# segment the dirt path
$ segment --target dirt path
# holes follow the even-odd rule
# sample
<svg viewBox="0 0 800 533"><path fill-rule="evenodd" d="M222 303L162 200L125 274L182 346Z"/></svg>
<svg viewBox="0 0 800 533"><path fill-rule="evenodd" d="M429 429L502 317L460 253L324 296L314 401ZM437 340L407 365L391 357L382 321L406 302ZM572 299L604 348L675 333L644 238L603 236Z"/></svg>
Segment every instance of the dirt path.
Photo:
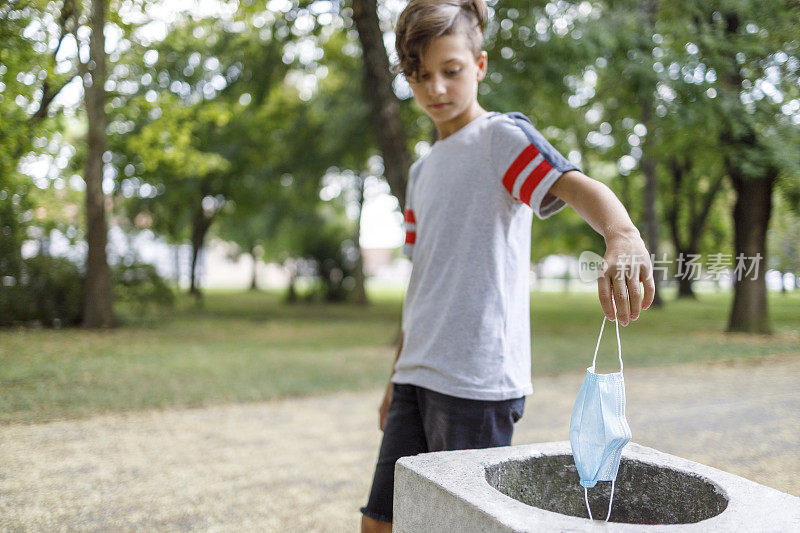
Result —
<svg viewBox="0 0 800 533"><path fill-rule="evenodd" d="M114 415L31 426L20 425L0 427L0 530L50 531L54 530L265 531L355 531L360 517L357 510L366 498L380 437L375 421L380 390L264 403ZM723 469L800 496L800 357L784 357L751 362L704 364L626 370L628 417L635 442ZM575 373L538 378L515 436L515 444L566 439L572 403L583 376Z"/></svg>

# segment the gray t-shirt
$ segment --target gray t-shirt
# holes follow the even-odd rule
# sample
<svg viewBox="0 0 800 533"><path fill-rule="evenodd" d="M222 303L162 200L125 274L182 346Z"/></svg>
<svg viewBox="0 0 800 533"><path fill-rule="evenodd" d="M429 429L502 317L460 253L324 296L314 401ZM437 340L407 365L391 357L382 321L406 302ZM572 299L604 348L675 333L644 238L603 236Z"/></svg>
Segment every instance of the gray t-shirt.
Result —
<svg viewBox="0 0 800 533"><path fill-rule="evenodd" d="M520 113L486 113L432 146L430 151L411 166L405 205L406 237L404 251L412 260L412 271L403 309L404 344L391 381L396 383L412 384L456 397L484 400L504 400L532 393L530 345L529 280L532 213L543 219L563 208L564 202L546 192L564 172L575 169Z"/></svg>

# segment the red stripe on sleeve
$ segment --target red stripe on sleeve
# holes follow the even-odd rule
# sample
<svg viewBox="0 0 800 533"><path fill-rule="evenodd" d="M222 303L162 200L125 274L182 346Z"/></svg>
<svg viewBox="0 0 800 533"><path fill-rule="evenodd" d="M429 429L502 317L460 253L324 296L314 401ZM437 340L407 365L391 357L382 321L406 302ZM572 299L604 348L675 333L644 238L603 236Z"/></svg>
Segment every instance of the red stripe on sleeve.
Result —
<svg viewBox="0 0 800 533"><path fill-rule="evenodd" d="M406 234L406 239L405 243L407 244L411 244L411 245L415 244L416 236L416 232L411 231L407 231Z"/></svg>
<svg viewBox="0 0 800 533"><path fill-rule="evenodd" d="M530 198L534 190L544 177L553 167L548 163L546 159L543 159L539 165L534 169L526 179L520 190L520 200L527 204L530 204Z"/></svg>
<svg viewBox="0 0 800 533"><path fill-rule="evenodd" d="M518 155L514 162L510 165L505 174L503 180L503 184L509 193L513 195L513 188L517 177L524 168L537 156L539 152L535 145L530 144Z"/></svg>
<svg viewBox="0 0 800 533"><path fill-rule="evenodd" d="M409 209L405 209L405 222L413 224L416 224L415 216L413 210Z"/></svg>

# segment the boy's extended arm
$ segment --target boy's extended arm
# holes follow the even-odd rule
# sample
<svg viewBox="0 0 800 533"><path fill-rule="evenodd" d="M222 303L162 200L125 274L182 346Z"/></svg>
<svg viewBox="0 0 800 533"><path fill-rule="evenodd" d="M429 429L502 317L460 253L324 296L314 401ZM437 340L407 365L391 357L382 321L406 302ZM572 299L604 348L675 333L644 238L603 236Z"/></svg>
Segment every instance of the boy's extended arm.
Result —
<svg viewBox="0 0 800 533"><path fill-rule="evenodd" d="M637 319L642 309L647 309L653 302L655 291L650 256L636 226L632 222L625 208L615 195L606 185L588 177L581 172L573 170L565 173L550 187L549 192L568 204L599 233L604 237L606 245L605 266L598 280L598 294L603 311L611 321L615 318L612 294L619 316L619 323L624 326ZM643 297L640 284L644 285Z"/></svg>

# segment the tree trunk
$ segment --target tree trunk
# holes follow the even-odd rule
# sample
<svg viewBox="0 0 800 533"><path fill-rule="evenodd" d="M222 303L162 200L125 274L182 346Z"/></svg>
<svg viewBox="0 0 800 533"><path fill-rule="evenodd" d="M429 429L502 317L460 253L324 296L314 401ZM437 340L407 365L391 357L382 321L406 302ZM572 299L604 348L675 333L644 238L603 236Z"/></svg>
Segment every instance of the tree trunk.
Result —
<svg viewBox="0 0 800 533"><path fill-rule="evenodd" d="M255 252L255 245L250 247L250 254L253 262L251 283L250 288L251 291L258 291L257 274L257 269L258 265L257 260L258 262Z"/></svg>
<svg viewBox="0 0 800 533"><path fill-rule="evenodd" d="M379 23L376 0L353 0L352 4L354 20L363 52L364 74L364 89L366 98L370 106L374 132L377 138L383 160L386 178L390 186L392 194L398 198L401 207L405 205L405 192L411 160L411 156L406 147L404 127L400 117L400 106L392 87L393 79Z"/></svg>
<svg viewBox="0 0 800 533"><path fill-rule="evenodd" d="M649 251L658 259L659 233L658 220L658 216L656 204L657 186L657 178L655 165L655 161L646 152L642 159L641 164L645 177L644 204L644 211L647 245ZM655 297L652 305L656 307L663 307L663 300L660 296L660 280L654 274L655 293ZM644 117L644 121L648 128L648 131L652 131L652 125L649 120L652 112L648 107L642 106L645 108Z"/></svg>
<svg viewBox="0 0 800 533"><path fill-rule="evenodd" d="M655 161L650 152L654 145L653 138L655 134L653 123L654 92L656 87L646 84L640 88L641 95L642 122L648 130L642 150L641 166L645 179L643 210L645 221L645 227L646 241L649 252L658 258L659 236L658 216L656 203L657 191L657 178ZM655 15L657 10L656 0L642 0L640 5L641 15L646 29L645 34L648 38L653 35ZM654 274L655 294L652 306L658 308L663 307L663 300L660 295L659 279ZM648 44L646 48L648 56L651 52Z"/></svg>
<svg viewBox="0 0 800 533"><path fill-rule="evenodd" d="M688 201L694 201L693 195L683 195L682 186L684 175L688 165L683 165L675 158L671 158L668 165L671 170L672 200L669 206L665 206L665 215L671 234L674 248L679 257L686 257L691 253L687 250L681 238L678 221L679 211L681 204L681 200ZM678 277L678 298L690 298L695 299L695 295L692 288L692 280L687 276Z"/></svg>
<svg viewBox="0 0 800 533"><path fill-rule="evenodd" d="M358 189L358 204L359 208L358 215L356 219L356 223L354 239L355 246L358 251L358 256L354 271L355 282L356 302L360 305L368 305L369 303L365 288L365 277L362 250L360 244L361 215L363 210L365 179L363 176L357 176L358 181L357 185Z"/></svg>
<svg viewBox="0 0 800 533"><path fill-rule="evenodd" d="M670 204L665 207L665 217L669 227L674 248L680 257L690 258L697 255L704 229L714 201L721 188L724 175L718 176L711 184L706 192L702 195L697 191L696 181L690 177L690 185L687 192L684 186L684 177L690 175L692 163L690 159L680 161L676 156L667 161L671 172L672 198ZM692 277L683 276L678 279L678 298L686 298L697 299L692 287ZM682 209L688 209L689 213L688 230L688 239L682 239L679 224L679 214Z"/></svg>
<svg viewBox="0 0 800 533"><path fill-rule="evenodd" d="M734 271L734 297L729 319L728 332L770 333L765 277L767 260L766 251L766 236L771 213L773 189L776 175L759 179L747 178L731 174L731 180L737 195L733 213L734 221L735 265L744 264L741 273ZM752 268L755 272L747 272Z"/></svg>
<svg viewBox="0 0 800 533"><path fill-rule="evenodd" d="M199 253L203 246L205 237L211 224L212 219L205 216L204 209L200 208L193 221L192 238L192 257L190 275L190 283L189 294L198 299L203 298L196 275L197 269L197 265Z"/></svg>
<svg viewBox="0 0 800 533"><path fill-rule="evenodd" d="M286 302L291 304L296 303L298 299L298 295L296 289L296 283L298 268L295 260L290 259L284 263L285 267L288 263L289 273L289 281L287 289L286 298Z"/></svg>
<svg viewBox="0 0 800 533"><path fill-rule="evenodd" d="M84 293L83 326L89 328L103 328L112 326L112 288L111 275L106 256L107 232L105 213L105 196L102 189L103 171L103 155L106 149L105 130L106 132L105 97L104 83L106 78L105 43L103 31L105 23L105 0L94 0L92 4L90 50L90 61L83 79L88 122L88 146L84 177L86 184L87 241L88 247Z"/></svg>
<svg viewBox="0 0 800 533"><path fill-rule="evenodd" d="M364 306L369 305L369 300L366 293L365 286L365 275L363 265L363 256L360 245L358 248L359 254L354 274L356 283L355 288L356 295L355 300L357 304Z"/></svg>
<svg viewBox="0 0 800 533"><path fill-rule="evenodd" d="M677 297L680 299L696 299L696 295L693 290L692 280L689 278L680 278L678 285L678 292Z"/></svg>
<svg viewBox="0 0 800 533"><path fill-rule="evenodd" d="M195 246L194 241L193 240L192 258L191 262L190 275L190 285L189 289L188 294L198 299L202 297L202 294L197 284L196 275L197 262L199 254L200 248L201 247Z"/></svg>
<svg viewBox="0 0 800 533"><path fill-rule="evenodd" d="M696 295L693 289L693 278L684 272L684 275L678 278L678 291L677 298L682 299L696 299ZM679 257L691 257L697 254L696 249L692 248L685 249L679 248L675 249L679 253Z"/></svg>
<svg viewBox="0 0 800 533"><path fill-rule="evenodd" d="M731 332L770 333L765 277L767 261L766 252L766 235L771 214L773 188L778 172L770 166L765 167L762 177L743 172L742 163L747 161L745 154L750 153L757 144L755 130L739 105L732 110L727 126L721 133L721 145L725 152L725 167L737 196L733 212L734 224L734 260L737 267L741 257L745 267L755 268L755 276L734 273L734 294L727 330ZM729 69L720 76L724 89L737 99L742 87L743 76L735 57L732 53L728 59ZM723 14L727 33L732 36L737 34L740 23L738 14L734 12ZM759 263L754 264L757 256Z"/></svg>

